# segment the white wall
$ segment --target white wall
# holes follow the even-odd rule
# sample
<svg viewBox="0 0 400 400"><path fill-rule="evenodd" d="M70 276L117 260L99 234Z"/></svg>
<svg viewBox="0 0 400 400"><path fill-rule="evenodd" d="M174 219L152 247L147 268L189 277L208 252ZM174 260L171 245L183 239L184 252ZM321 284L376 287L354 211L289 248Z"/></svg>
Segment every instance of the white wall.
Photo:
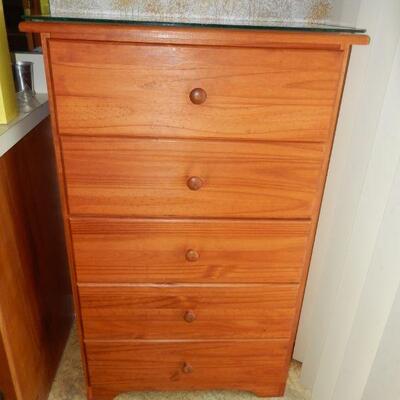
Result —
<svg viewBox="0 0 400 400"><path fill-rule="evenodd" d="M351 26L356 26L359 12L360 4L360 0L332 0L332 7L329 18L329 21L334 24L339 24Z"/></svg>
<svg viewBox="0 0 400 400"><path fill-rule="evenodd" d="M389 317L378 351L365 388L362 400L376 400L381 398L382 388L386 388L386 393L387 399L400 399L400 347L398 343L400 335L400 288L399 288L391 311ZM399 202L397 202L396 221L399 221Z"/></svg>
<svg viewBox="0 0 400 400"><path fill-rule="evenodd" d="M382 367L397 360L388 360L383 352L387 345L384 341L394 337L389 333L391 313L396 313L394 303L400 280L400 254L399 213L395 211L400 201L399 186L400 160L400 2L396 0L377 1L361 0L356 25L368 28L373 41L369 47L354 49L349 71L328 179L295 350L295 357L303 362L302 381L313 390L313 400L369 400L377 386L371 382L383 374ZM389 394L398 390L398 382L380 388L379 399L394 400ZM400 339L391 345L400 347Z"/></svg>

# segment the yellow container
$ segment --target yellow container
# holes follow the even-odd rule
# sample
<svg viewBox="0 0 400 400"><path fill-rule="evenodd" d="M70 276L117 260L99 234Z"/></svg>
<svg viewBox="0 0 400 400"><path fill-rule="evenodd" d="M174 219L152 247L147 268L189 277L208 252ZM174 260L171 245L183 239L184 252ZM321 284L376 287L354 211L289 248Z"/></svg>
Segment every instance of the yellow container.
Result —
<svg viewBox="0 0 400 400"><path fill-rule="evenodd" d="M0 124L5 124L9 122L17 116L18 112L15 89L13 79L11 67L11 62L6 32L4 16L2 0L0 0Z"/></svg>
<svg viewBox="0 0 400 400"><path fill-rule="evenodd" d="M40 2L41 14L45 15L50 14L50 11L49 0L40 0Z"/></svg>

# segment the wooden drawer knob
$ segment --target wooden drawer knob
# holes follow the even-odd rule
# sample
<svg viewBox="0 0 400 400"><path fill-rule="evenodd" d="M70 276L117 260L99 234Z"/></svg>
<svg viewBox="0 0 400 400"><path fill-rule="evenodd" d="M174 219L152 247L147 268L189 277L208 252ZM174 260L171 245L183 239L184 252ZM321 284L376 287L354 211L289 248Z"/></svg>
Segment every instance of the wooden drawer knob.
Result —
<svg viewBox="0 0 400 400"><path fill-rule="evenodd" d="M196 316L194 312L195 311L189 310L185 312L184 316L184 320L189 323L190 323L196 320Z"/></svg>
<svg viewBox="0 0 400 400"><path fill-rule="evenodd" d="M185 256L187 261L192 262L198 261L199 257L199 253L195 250L191 249L187 250L187 251Z"/></svg>
<svg viewBox="0 0 400 400"><path fill-rule="evenodd" d="M192 90L189 97L190 97L191 102L196 105L198 105L202 104L206 101L207 97L207 94L205 90L201 88L196 88Z"/></svg>
<svg viewBox="0 0 400 400"><path fill-rule="evenodd" d="M199 190L203 185L203 180L199 177L195 176L191 176L187 181L187 185L190 190L195 191Z"/></svg>
<svg viewBox="0 0 400 400"><path fill-rule="evenodd" d="M184 363L182 367L182 371L186 374L189 374L193 372L193 368L189 363L185 362Z"/></svg>

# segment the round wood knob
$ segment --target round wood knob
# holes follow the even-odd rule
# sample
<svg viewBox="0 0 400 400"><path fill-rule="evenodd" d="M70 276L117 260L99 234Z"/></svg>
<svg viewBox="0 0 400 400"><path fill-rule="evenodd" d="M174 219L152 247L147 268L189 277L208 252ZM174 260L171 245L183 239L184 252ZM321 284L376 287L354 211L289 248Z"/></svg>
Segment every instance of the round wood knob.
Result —
<svg viewBox="0 0 400 400"><path fill-rule="evenodd" d="M190 323L196 320L196 316L194 312L195 311L189 310L185 312L184 316L184 320L189 323Z"/></svg>
<svg viewBox="0 0 400 400"><path fill-rule="evenodd" d="M185 362L184 363L182 367L182 371L186 374L189 374L193 372L193 368L189 363Z"/></svg>
<svg viewBox="0 0 400 400"><path fill-rule="evenodd" d="M205 90L201 88L196 88L192 90L189 97L190 97L191 102L196 105L198 105L202 104L206 101L207 97L207 94Z"/></svg>
<svg viewBox="0 0 400 400"><path fill-rule="evenodd" d="M203 180L199 177L195 176L191 176L187 181L187 185L190 190L195 191L199 190L203 185Z"/></svg>
<svg viewBox="0 0 400 400"><path fill-rule="evenodd" d="M199 253L195 250L191 249L187 250L187 251L185 256L187 261L192 262L194 262L198 260L200 256L199 257Z"/></svg>

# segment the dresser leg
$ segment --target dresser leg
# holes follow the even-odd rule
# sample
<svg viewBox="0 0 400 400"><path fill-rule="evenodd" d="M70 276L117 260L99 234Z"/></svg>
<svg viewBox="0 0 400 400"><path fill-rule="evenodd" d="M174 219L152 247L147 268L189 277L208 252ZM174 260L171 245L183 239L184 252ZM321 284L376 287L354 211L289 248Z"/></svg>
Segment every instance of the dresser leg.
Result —
<svg viewBox="0 0 400 400"><path fill-rule="evenodd" d="M272 397L274 398L277 397L283 397L284 395L284 388L278 393L271 393L271 390L268 390L260 388L261 389L256 389L251 391L254 395L261 399L264 398L268 398L268 399Z"/></svg>
<svg viewBox="0 0 400 400"><path fill-rule="evenodd" d="M260 399L266 398L270 398L271 396L270 392L268 393L269 392L264 392L261 390L259 391L252 391L252 393Z"/></svg>
<svg viewBox="0 0 400 400"><path fill-rule="evenodd" d="M118 393L111 391L107 389L101 388L92 387L88 387L87 392L87 396L88 400L113 400L118 394Z"/></svg>

